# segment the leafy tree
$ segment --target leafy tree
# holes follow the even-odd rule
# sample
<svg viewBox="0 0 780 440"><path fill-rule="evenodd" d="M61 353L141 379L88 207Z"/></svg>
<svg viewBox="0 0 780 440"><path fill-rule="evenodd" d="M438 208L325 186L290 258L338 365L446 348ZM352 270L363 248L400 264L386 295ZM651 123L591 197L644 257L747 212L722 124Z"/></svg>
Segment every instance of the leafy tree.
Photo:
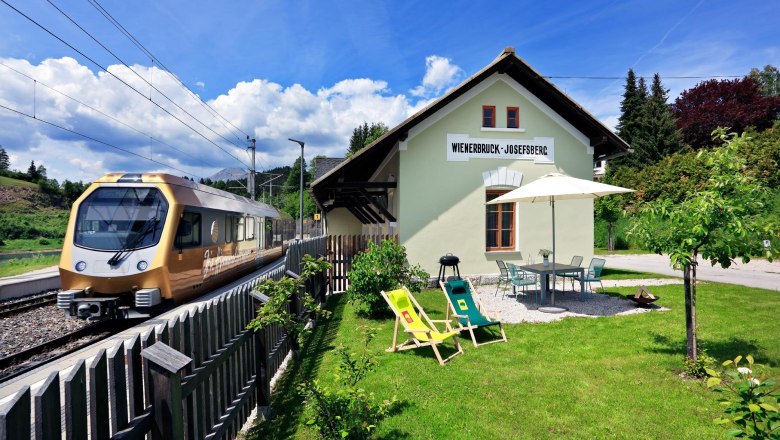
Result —
<svg viewBox="0 0 780 440"><path fill-rule="evenodd" d="M355 128L350 139L350 144L346 156L349 157L354 154L380 137L390 129L382 122L369 124L365 121L364 124Z"/></svg>
<svg viewBox="0 0 780 440"><path fill-rule="evenodd" d="M300 186L301 161L300 157L298 157L292 167L282 189L282 193L288 193L297 192ZM305 160L303 164L304 182L304 189L307 187L310 181L310 177L307 171Z"/></svg>
<svg viewBox="0 0 780 440"><path fill-rule="evenodd" d="M676 100L673 109L684 141L696 150L712 144L711 133L718 127L729 127L733 132L742 133L749 126L755 127L758 131L771 127L780 112L780 96L762 96L757 83L747 77L742 79L728 80L710 80L702 82L690 89L683 92Z"/></svg>
<svg viewBox="0 0 780 440"><path fill-rule="evenodd" d="M31 181L36 181L41 177L38 173L38 169L35 165L34 159L28 168L27 173L28 176Z"/></svg>
<svg viewBox="0 0 780 440"><path fill-rule="evenodd" d="M596 217L604 220L607 224L607 250L611 251L615 250L614 232L615 224L620 218L622 214L624 202L622 201L620 196L614 195L610 197L600 197L595 199L594 204L594 213ZM607 184L612 184L611 174L608 172L604 177L603 182Z"/></svg>
<svg viewBox="0 0 780 440"><path fill-rule="evenodd" d="M780 225L772 223L762 216L769 202L770 192L748 172L744 158L739 154L742 144L748 142L749 138L733 134L727 135L724 129L719 129L717 133L725 145L710 151L703 151L698 154L704 161L709 175L704 186L698 191L689 192L681 202L675 203L668 199L660 199L648 203L641 209L631 232L648 249L659 254L667 253L674 268L683 270L684 276L687 340L687 358L693 361L697 361L696 316L696 270L699 255L727 269L738 256L746 263L754 256L764 254L762 239L780 239ZM770 260L779 253L775 247L765 252Z"/></svg>
<svg viewBox="0 0 780 440"><path fill-rule="evenodd" d="M47 178L47 171L44 165L40 164L38 166L36 171L39 179L43 179L46 180Z"/></svg>
<svg viewBox="0 0 780 440"><path fill-rule="evenodd" d="M0 171L8 170L10 166L10 162L9 157L5 149L0 146Z"/></svg>
<svg viewBox="0 0 780 440"><path fill-rule="evenodd" d="M775 96L780 95L780 71L775 67L771 65L765 65L762 71L756 68L751 69L748 77L758 84L762 95L767 96Z"/></svg>
<svg viewBox="0 0 780 440"><path fill-rule="evenodd" d="M68 180L65 180L62 185L62 193L64 201L67 207L70 208L74 202L78 199L84 191L88 188L89 184L86 184L80 181L78 182L72 182Z"/></svg>

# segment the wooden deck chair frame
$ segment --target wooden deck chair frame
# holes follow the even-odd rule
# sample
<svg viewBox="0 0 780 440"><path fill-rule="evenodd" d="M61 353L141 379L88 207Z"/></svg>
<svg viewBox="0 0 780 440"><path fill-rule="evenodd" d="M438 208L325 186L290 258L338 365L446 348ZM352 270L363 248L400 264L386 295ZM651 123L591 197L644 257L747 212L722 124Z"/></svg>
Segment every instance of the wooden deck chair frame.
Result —
<svg viewBox="0 0 780 440"><path fill-rule="evenodd" d="M458 326L457 330L468 330L472 340L474 347L499 342L508 342L503 326L499 319L493 319L490 314L492 313L499 314L495 311L490 311L486 309L477 295L475 295L476 290L468 277L464 277L469 286L471 296L475 303L480 314L488 320L498 322L501 338L479 343L477 341L473 330L480 327L476 325L472 325L468 315L459 315L446 290L445 283L440 280L439 284L448 303L448 308L446 314L447 321L450 319L450 312L452 312L452 316L456 318ZM466 320L468 325L464 326L458 318L462 318Z"/></svg>
<svg viewBox="0 0 780 440"><path fill-rule="evenodd" d="M445 339L441 340L435 340L430 338L432 331L439 332L434 323L437 322L445 323L446 332L453 332L458 331L451 328L449 320L431 320L411 293L405 286L402 286L413 305L417 310L419 316L429 328L426 330L412 330L408 328L406 322L401 317L385 291L381 291L382 296L388 304L395 315L395 320L392 346L384 350L387 352L393 352L406 350L429 346L433 349L435 355L440 365L443 365L459 354L463 353L457 334L451 336L457 347L457 351L445 359L441 355L436 345L443 343ZM404 330L410 338L401 344L397 343L399 323L404 326ZM414 333L424 333L429 336L429 341L420 341L414 335Z"/></svg>

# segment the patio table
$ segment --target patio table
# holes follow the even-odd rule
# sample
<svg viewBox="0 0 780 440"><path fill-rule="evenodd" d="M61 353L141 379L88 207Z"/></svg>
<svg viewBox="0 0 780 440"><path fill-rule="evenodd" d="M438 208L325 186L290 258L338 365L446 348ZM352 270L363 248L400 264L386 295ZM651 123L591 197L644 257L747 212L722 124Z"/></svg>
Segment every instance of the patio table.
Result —
<svg viewBox="0 0 780 440"><path fill-rule="evenodd" d="M524 271L533 273L540 276L541 288L541 296L540 303L544 305L549 283L548 277L553 273L553 264L545 265L540 263L522 266L517 266L518 269ZM584 300L584 272L585 268L580 266L574 266L567 264L555 263L555 274L578 272L580 279L580 300ZM553 290L551 304L554 305L554 296L555 292Z"/></svg>

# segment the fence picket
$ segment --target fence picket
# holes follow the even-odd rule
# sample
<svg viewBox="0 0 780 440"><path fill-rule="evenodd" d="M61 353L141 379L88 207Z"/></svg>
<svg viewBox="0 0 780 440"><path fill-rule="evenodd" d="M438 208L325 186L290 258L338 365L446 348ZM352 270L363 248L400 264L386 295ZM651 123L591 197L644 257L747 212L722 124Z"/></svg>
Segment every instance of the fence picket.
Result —
<svg viewBox="0 0 780 440"><path fill-rule="evenodd" d="M102 348L94 358L88 367L89 385L89 413L91 438L100 440L110 438L108 395L107 364L106 357L106 350Z"/></svg>
<svg viewBox="0 0 780 440"><path fill-rule="evenodd" d="M108 353L108 373L109 395L109 402L111 417L111 434L115 434L120 431L126 428L128 423L127 387L126 382L124 341L118 342L113 351Z"/></svg>
<svg viewBox="0 0 780 440"><path fill-rule="evenodd" d="M82 358L71 370L64 382L66 434L66 439L71 440L75 440L86 439L88 435L88 428L85 361Z"/></svg>
<svg viewBox="0 0 780 440"><path fill-rule="evenodd" d="M59 372L56 371L51 373L34 395L35 435L36 440L61 440L61 406L59 376Z"/></svg>
<svg viewBox="0 0 780 440"><path fill-rule="evenodd" d="M144 402L144 394L142 360L140 355L141 349L141 342L140 335L135 335L126 348L126 355L128 372L127 373L129 396L129 416L131 420L143 413L145 407Z"/></svg>
<svg viewBox="0 0 780 440"><path fill-rule="evenodd" d="M29 386L25 386L24 388L16 393L12 399L0 408L0 439L17 440L31 439L31 403L30 390Z"/></svg>

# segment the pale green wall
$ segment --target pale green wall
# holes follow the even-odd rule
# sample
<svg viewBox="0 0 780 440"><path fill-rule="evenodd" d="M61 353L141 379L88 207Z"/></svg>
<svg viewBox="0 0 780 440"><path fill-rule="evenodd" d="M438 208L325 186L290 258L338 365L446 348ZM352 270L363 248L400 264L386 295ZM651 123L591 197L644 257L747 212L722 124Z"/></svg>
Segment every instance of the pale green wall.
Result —
<svg viewBox="0 0 780 440"><path fill-rule="evenodd" d="M516 208L519 220L516 253L485 252L485 190L482 172L503 167L523 173L523 185L549 172L560 171L575 177L592 179L592 154L588 154L586 146L503 81L498 81L454 110L443 118L408 140L408 148L400 152L398 192L404 196L398 200L399 232L401 243L406 245L410 262L420 264L434 276L438 271L438 258L446 253L452 253L461 258L460 270L464 274L497 273L496 259L524 262L530 254L539 263L538 249L552 247L550 203L519 203ZM500 159L471 159L466 162L447 162L446 157L446 137L448 133L468 134L471 138L530 139L537 137L553 137L555 141L555 164L536 164L532 161ZM593 254L593 209L591 200L569 200L556 203L556 229L557 261L568 263L572 255L583 255L585 265ZM496 105L497 127L504 126L506 106L520 106L520 127L526 129L526 133L486 132L480 131L482 105Z"/></svg>
<svg viewBox="0 0 780 440"><path fill-rule="evenodd" d="M336 208L327 213L326 221L327 235L353 235L362 233L362 223L356 218L345 208Z"/></svg>

